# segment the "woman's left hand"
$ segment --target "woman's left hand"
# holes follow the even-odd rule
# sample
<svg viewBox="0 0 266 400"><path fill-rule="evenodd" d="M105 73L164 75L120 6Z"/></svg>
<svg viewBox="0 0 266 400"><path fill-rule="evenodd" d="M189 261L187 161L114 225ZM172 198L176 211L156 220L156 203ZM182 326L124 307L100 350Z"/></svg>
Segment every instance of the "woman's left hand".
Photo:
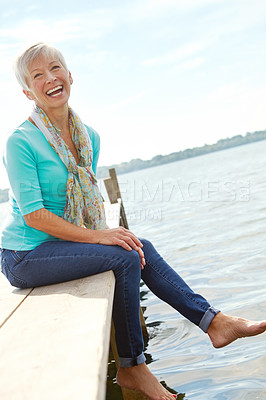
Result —
<svg viewBox="0 0 266 400"><path fill-rule="evenodd" d="M144 254L142 250L143 245L139 239L129 230L123 227L119 227L114 229L98 230L94 231L96 241L95 242L100 244L111 245L116 245L120 246L129 251L133 250L137 251L140 257L142 270L146 264Z"/></svg>

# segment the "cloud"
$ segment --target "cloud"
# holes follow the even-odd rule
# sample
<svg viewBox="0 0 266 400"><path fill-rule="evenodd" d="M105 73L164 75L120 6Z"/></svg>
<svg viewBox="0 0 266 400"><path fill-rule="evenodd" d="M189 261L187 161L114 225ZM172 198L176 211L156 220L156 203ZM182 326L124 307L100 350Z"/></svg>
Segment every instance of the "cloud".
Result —
<svg viewBox="0 0 266 400"><path fill-rule="evenodd" d="M204 6L210 5L214 5L216 3L224 3L224 0L142 0L137 2L130 6L128 12L131 18L137 20L156 18L162 17L164 13L167 13L175 11L181 13L186 13L200 8Z"/></svg>
<svg viewBox="0 0 266 400"><path fill-rule="evenodd" d="M219 86L209 93L202 97L201 102L201 108L210 110L219 109L228 109L228 111L233 108L238 108L236 109L242 110L243 114L251 115L257 113L259 109L262 115L262 110L265 110L266 106L265 91L266 90L265 85L255 85L250 86L247 84L238 82L240 83L235 83L223 85ZM257 107L252 107L255 103ZM245 115L244 120L248 117ZM262 119L260 118L260 124Z"/></svg>
<svg viewBox="0 0 266 400"><path fill-rule="evenodd" d="M138 1L132 2L128 8L128 14L131 18L136 20L160 18L167 14L172 15L174 12L178 16L185 14L190 14L198 12L200 9L204 9L204 15L212 17L217 11L217 15L224 15L224 12L232 15L233 19L235 18L239 19L240 25L242 22L247 23L249 19L251 24L258 20L264 20L264 17L266 9L266 5L265 0L253 0L252 2L248 0L242 0L240 5L238 0L142 0Z"/></svg>
<svg viewBox="0 0 266 400"><path fill-rule="evenodd" d="M107 108L101 108L101 113L112 113L125 106L134 102L144 96L145 96L151 92L151 90L147 89L148 90L144 90L138 93L111 105L106 107Z"/></svg>
<svg viewBox="0 0 266 400"><path fill-rule="evenodd" d="M202 64L204 63L205 59L202 57L198 57L190 60L188 60L178 65L178 68L184 70L190 70L198 67Z"/></svg>
<svg viewBox="0 0 266 400"><path fill-rule="evenodd" d="M32 44L33 33L34 31L34 41L38 43L40 37L44 41L55 42L53 41L59 42L64 41L74 36L79 32L78 28L73 20L53 21L44 20L40 19L28 19L19 24L18 23L14 29L14 27L2 29L0 31L0 35L7 41L14 40L20 43L22 42L24 43L31 42Z"/></svg>
<svg viewBox="0 0 266 400"><path fill-rule="evenodd" d="M225 0L146 0L146 6L152 9L172 8L179 9L179 10L184 9L199 8L206 5L217 3L224 1Z"/></svg>
<svg viewBox="0 0 266 400"><path fill-rule="evenodd" d="M206 28L205 35L212 35L214 41L224 36L229 37L229 35L233 35L241 33L248 30L253 27L257 28L261 24L265 25L266 2L263 0L256 0L252 2L246 1L241 1L241 7L239 7L239 2L226 0L222 2L221 6L211 8L204 13L201 17L201 22Z"/></svg>
<svg viewBox="0 0 266 400"><path fill-rule="evenodd" d="M16 24L6 24L6 27L0 29L0 36L3 42L7 44L11 42L23 45L25 49L25 44L32 44L33 38L34 36L34 42L43 41L51 43L58 43L79 38L86 39L90 42L110 32L115 26L116 17L113 11L108 9L103 9L101 10L95 10L88 12L81 13L65 14L62 18L51 19L50 16L39 18L28 17L19 22L16 21Z"/></svg>
<svg viewBox="0 0 266 400"><path fill-rule="evenodd" d="M157 57L148 59L143 61L142 62L141 64L145 66L152 66L172 64L188 58L195 55L196 54L203 50L207 45L207 43L191 43L184 46L181 46L176 49L166 53ZM199 66L199 61L197 61L197 62ZM202 58L200 64L203 60Z"/></svg>

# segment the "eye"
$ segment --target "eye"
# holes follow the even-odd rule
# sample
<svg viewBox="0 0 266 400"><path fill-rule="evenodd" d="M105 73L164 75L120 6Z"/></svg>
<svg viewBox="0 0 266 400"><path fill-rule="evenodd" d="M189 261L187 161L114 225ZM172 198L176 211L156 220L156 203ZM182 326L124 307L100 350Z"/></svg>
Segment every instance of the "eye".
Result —
<svg viewBox="0 0 266 400"><path fill-rule="evenodd" d="M41 76L41 73L38 73L34 75L34 79L35 79Z"/></svg>
<svg viewBox="0 0 266 400"><path fill-rule="evenodd" d="M60 68L60 66L59 65L55 65L50 69L55 70L56 70Z"/></svg>

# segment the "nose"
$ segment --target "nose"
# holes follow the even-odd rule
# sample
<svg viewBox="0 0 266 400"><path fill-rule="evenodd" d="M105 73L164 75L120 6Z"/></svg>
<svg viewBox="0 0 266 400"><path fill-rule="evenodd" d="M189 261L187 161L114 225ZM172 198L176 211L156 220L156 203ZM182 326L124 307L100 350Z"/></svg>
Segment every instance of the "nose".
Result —
<svg viewBox="0 0 266 400"><path fill-rule="evenodd" d="M53 81L56 81L57 77L56 79L56 75L55 77L52 72L48 71L47 70L46 77L47 83L49 83Z"/></svg>

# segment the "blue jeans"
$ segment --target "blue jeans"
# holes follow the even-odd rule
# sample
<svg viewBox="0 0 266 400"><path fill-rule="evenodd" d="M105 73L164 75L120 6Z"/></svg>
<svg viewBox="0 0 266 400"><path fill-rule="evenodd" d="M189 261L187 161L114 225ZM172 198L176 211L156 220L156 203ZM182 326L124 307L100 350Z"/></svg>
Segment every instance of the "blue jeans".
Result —
<svg viewBox="0 0 266 400"><path fill-rule="evenodd" d="M206 332L213 318L219 311L214 308L200 295L195 293L183 280L164 260L149 241L141 239L146 262L145 269L141 270L140 258L136 250L128 251L119 246L113 246L62 241L54 241L46 242L29 251L1 250L1 267L2 271L12 285L19 288L33 287L52 284L84 277L113 269L116 280L113 309L113 315L120 366L125 367L135 366L144 362L145 358L143 351L143 341L139 315L140 297L139 290L141 278L153 293Z"/></svg>

